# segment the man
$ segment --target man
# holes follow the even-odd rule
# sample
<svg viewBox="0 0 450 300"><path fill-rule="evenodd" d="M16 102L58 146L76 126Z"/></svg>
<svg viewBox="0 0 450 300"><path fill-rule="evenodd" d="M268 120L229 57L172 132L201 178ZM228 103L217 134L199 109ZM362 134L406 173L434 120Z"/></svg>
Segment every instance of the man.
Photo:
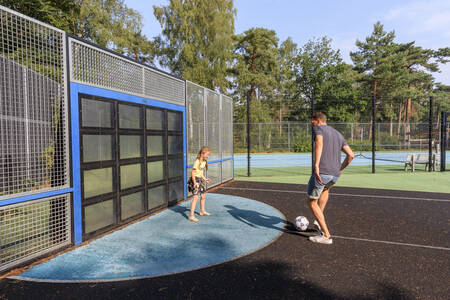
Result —
<svg viewBox="0 0 450 300"><path fill-rule="evenodd" d="M314 171L308 183L308 203L316 219L314 223L318 228L321 234L317 236L313 236L309 238L312 242L327 244L332 244L332 240L323 213L329 197L329 190L337 181L342 172L349 164L353 160L354 155L341 133L326 124L326 115L319 112L312 115L312 119L313 131L313 135L315 143L315 150ZM341 150L347 155L345 159L341 164Z"/></svg>

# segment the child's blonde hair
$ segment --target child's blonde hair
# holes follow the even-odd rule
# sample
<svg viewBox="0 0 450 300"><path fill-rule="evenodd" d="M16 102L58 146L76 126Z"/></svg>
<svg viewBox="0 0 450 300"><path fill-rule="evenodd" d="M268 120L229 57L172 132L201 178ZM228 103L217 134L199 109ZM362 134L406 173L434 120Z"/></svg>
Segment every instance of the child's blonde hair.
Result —
<svg viewBox="0 0 450 300"><path fill-rule="evenodd" d="M202 146L199 151L197 155L197 158L200 162L201 157L203 153L210 152L210 148L207 146ZM207 171L208 169L208 164L207 160L205 160L206 164L205 168L206 168Z"/></svg>

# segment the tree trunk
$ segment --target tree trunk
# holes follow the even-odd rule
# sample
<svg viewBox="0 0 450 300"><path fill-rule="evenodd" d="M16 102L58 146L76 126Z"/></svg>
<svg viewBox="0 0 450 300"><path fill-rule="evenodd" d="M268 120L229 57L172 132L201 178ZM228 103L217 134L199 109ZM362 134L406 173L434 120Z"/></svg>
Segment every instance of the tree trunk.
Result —
<svg viewBox="0 0 450 300"><path fill-rule="evenodd" d="M409 145L410 141L410 123L411 105L411 98L408 98L407 101L405 117L405 123L406 137L406 141Z"/></svg>
<svg viewBox="0 0 450 300"><path fill-rule="evenodd" d="M410 124L411 106L411 98L408 98L407 100L406 115L405 113L406 122L405 127L406 125L406 138L408 145L410 142ZM409 89L411 89L413 85L411 81L408 86Z"/></svg>

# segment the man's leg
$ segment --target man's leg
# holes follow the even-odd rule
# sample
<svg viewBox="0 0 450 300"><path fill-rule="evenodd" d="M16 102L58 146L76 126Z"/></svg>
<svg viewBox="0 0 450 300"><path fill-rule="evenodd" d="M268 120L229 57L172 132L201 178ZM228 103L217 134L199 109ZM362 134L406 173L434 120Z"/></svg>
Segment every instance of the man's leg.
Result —
<svg viewBox="0 0 450 300"><path fill-rule="evenodd" d="M318 204L323 213L325 208L325 207L329 198L329 189L327 188L325 188L320 196L318 200Z"/></svg>
<svg viewBox="0 0 450 300"><path fill-rule="evenodd" d="M312 199L310 197L308 203L317 221L318 221L322 231L325 237L327 238L331 237L329 232L326 224L324 215L322 210L318 203L320 199Z"/></svg>

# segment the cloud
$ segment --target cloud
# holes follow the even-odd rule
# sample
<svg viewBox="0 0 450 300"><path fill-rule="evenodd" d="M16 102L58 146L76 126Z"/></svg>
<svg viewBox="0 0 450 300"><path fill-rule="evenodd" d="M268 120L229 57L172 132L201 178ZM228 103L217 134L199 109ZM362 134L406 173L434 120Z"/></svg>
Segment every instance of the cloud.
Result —
<svg viewBox="0 0 450 300"><path fill-rule="evenodd" d="M433 73L434 78L435 76L436 82L440 82L447 85L450 85L450 64L445 64L447 65L440 64L439 67L441 72L439 73Z"/></svg>
<svg viewBox="0 0 450 300"><path fill-rule="evenodd" d="M418 1L394 7L387 11L383 19L389 21L401 24L408 28L408 30L411 34L418 33L439 33L447 37L450 37L450 32L448 29L450 26L450 1L446 0L433 0L431 1Z"/></svg>

